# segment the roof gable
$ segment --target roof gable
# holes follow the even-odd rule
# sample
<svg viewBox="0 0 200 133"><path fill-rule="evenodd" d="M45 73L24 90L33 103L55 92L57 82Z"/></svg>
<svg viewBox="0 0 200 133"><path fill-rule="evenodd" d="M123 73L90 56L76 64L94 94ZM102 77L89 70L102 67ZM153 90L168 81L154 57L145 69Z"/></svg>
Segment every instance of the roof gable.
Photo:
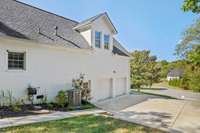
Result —
<svg viewBox="0 0 200 133"><path fill-rule="evenodd" d="M118 33L116 29L111 20L106 12L105 13L101 13L101 14L95 16L81 22L77 25L74 27L74 29L79 30L90 25L95 21L101 18L105 18L106 21L109 26L110 28L111 26L111 32L112 30L113 34L117 34Z"/></svg>
<svg viewBox="0 0 200 133"><path fill-rule="evenodd" d="M14 0L0 0L0 36L9 36L17 38L20 38L37 42L41 43L45 43L51 45L60 45L65 47L74 48L89 49L90 47L88 43L82 35L73 28L78 25L86 24L89 22L95 21L97 19L104 16L108 21L111 25L112 23L109 19L107 13L103 13L93 17L87 20L80 23L76 21L60 16L55 14L24 3ZM124 47L116 40L114 41L113 42L113 49L114 47L113 53L126 56L128 53ZM115 27L112 24L113 28Z"/></svg>

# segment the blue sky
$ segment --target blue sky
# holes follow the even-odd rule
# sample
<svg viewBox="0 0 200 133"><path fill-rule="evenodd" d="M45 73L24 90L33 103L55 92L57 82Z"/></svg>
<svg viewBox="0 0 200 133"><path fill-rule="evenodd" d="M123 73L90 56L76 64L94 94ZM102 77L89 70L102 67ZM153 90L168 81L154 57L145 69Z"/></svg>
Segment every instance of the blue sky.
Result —
<svg viewBox="0 0 200 133"><path fill-rule="evenodd" d="M190 13L182 13L181 7L183 0L19 0L21 1L43 9L63 16L74 20L81 21L88 18L100 13L104 12L108 12L111 19L119 32L117 36L118 40L130 51L147 49L145 50L151 50L153 55L157 55L160 60L175 60L176 56L173 55L175 47L177 43L181 38L183 32L197 17L197 15Z"/></svg>

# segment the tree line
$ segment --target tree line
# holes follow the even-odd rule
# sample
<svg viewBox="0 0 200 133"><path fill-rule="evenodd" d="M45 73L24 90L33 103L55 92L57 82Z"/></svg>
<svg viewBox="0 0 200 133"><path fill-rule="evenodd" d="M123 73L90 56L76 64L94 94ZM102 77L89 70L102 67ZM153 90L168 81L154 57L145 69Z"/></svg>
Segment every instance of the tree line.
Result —
<svg viewBox="0 0 200 133"><path fill-rule="evenodd" d="M187 28L183 34L182 40L177 45L175 50L175 54L179 57L180 57L180 60L169 62L164 60L162 61L157 61L157 57L152 55L151 54L149 50L137 51L135 51L131 52L131 79L132 87L136 88L140 88L145 85L151 87L153 83L159 82L166 78L168 73L171 69L183 69L184 71L182 78L178 81L178 86L185 89L189 89L200 92L200 18L199 18L188 28ZM183 11L191 11L194 13L200 13L200 1L198 0L185 0L182 7Z"/></svg>

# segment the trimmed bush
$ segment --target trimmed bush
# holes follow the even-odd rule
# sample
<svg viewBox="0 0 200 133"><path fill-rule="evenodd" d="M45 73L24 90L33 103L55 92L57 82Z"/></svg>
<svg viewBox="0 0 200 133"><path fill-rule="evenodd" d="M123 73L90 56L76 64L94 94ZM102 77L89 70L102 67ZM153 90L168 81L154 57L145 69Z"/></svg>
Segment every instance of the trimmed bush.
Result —
<svg viewBox="0 0 200 133"><path fill-rule="evenodd" d="M61 90L62 91L59 91L56 97L56 102L58 105L58 106L63 108L64 107L68 104L68 97L65 91Z"/></svg>
<svg viewBox="0 0 200 133"><path fill-rule="evenodd" d="M174 80L170 80L168 83L170 86L181 87L181 80L179 79L172 79Z"/></svg>

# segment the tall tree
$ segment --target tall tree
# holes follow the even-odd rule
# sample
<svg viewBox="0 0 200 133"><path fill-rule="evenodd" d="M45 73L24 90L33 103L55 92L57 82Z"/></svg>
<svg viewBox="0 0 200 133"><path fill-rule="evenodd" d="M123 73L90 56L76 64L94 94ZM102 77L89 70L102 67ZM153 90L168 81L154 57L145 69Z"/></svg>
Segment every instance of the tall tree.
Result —
<svg viewBox="0 0 200 133"><path fill-rule="evenodd" d="M135 51L131 53L132 58L131 59L131 82L134 87L139 88L140 88L140 86L145 84L146 77L145 76L146 69L144 64L145 64L147 57L149 53L149 51Z"/></svg>
<svg viewBox="0 0 200 133"><path fill-rule="evenodd" d="M188 11L192 11L194 13L200 13L200 0L184 0L184 2L182 7L183 11L186 11L184 12Z"/></svg>
<svg viewBox="0 0 200 133"><path fill-rule="evenodd" d="M150 88L152 85L152 84L157 82L161 80L160 79L161 75L160 77L161 66L156 62L156 58L153 58L153 60L149 60L151 61L146 64L147 66L146 65L147 69L146 75L147 77L147 81L146 79L147 83L147 84Z"/></svg>
<svg viewBox="0 0 200 133"><path fill-rule="evenodd" d="M197 67L200 67L200 45L198 45L195 47L188 53L187 58L189 61Z"/></svg>
<svg viewBox="0 0 200 133"><path fill-rule="evenodd" d="M196 47L196 45L200 44L200 18L198 19L197 19L195 23L188 28L184 33L183 35L183 39L180 42L176 47L176 53L178 56L185 57L189 51L190 51L194 48L192 47Z"/></svg>
<svg viewBox="0 0 200 133"><path fill-rule="evenodd" d="M169 65L170 67L169 62L165 61L167 60L163 60L156 63L160 66L161 69L160 72L160 77L162 78L166 78L169 71Z"/></svg>
<svg viewBox="0 0 200 133"><path fill-rule="evenodd" d="M159 71L160 69L156 62L157 59L156 56L152 56L150 55L150 51L144 50L142 51L135 51L131 53L132 58L131 59L131 81L133 86L137 88L139 88L143 85L146 85L151 86L153 82L155 82L159 80Z"/></svg>
<svg viewBox="0 0 200 133"><path fill-rule="evenodd" d="M176 54L184 58L187 62L185 69L184 75L182 79L182 86L185 88L200 92L200 19L199 17L193 25L192 25L184 32L182 41L177 45L176 50ZM190 10L195 13L200 13L200 0L185 0L183 5L183 9L184 11L188 11Z"/></svg>
<svg viewBox="0 0 200 133"><path fill-rule="evenodd" d="M190 64L190 70L189 68L186 72L188 77L189 77L188 84L188 88L192 89L192 90L200 92L200 45L195 46L197 47L193 47L193 49L188 53L186 58L187 60Z"/></svg>

